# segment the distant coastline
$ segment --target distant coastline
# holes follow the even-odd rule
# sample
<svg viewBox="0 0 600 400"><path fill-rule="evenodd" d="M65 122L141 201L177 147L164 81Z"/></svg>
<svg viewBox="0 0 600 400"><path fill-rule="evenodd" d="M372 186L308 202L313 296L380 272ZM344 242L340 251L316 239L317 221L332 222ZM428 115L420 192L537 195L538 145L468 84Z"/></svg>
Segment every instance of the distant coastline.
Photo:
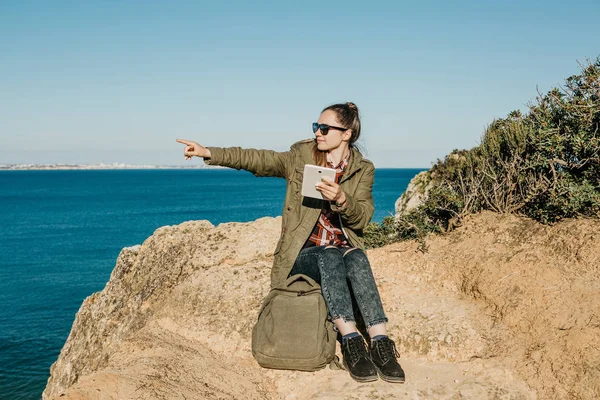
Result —
<svg viewBox="0 0 600 400"><path fill-rule="evenodd" d="M184 165L132 165L120 163L107 164L102 163L93 165L89 164L0 164L0 171L13 171L36 170L135 170L168 169L231 169L227 167L208 165L204 164ZM380 169L392 169L425 170L429 168L406 167L402 168L394 167L378 168Z"/></svg>
<svg viewBox="0 0 600 400"><path fill-rule="evenodd" d="M204 164L186 165L133 165L121 163L117 163L107 164L102 163L91 165L83 164L0 164L0 170L10 170L14 171L19 170L110 170L133 169L221 169L225 167L213 166L209 166Z"/></svg>

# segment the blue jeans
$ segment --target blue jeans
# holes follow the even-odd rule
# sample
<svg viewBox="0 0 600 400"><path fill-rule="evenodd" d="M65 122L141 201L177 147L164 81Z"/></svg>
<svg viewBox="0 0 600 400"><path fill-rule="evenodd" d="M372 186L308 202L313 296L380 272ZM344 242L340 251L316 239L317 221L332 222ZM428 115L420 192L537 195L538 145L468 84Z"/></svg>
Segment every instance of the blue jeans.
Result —
<svg viewBox="0 0 600 400"><path fill-rule="evenodd" d="M381 301L367 256L360 248L341 248L329 246L317 246L302 249L296 259L290 275L301 274L309 276L321 285L322 293L328 309L330 318L334 320L341 318L345 321L356 322L353 308L351 291L353 295L367 329L374 325L388 321L384 313Z"/></svg>

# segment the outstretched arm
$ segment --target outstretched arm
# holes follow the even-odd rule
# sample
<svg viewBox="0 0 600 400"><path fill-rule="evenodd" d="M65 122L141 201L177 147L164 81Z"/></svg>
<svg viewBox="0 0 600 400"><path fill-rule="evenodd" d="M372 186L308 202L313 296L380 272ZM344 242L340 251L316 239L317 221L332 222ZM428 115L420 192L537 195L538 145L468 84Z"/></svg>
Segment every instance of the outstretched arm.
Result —
<svg viewBox="0 0 600 400"><path fill-rule="evenodd" d="M218 165L238 169L248 170L257 176L267 176L288 177L288 171L291 171L291 152L277 152L270 150L246 149L238 147L223 148L217 147L205 147L193 141L177 139L177 142L185 144L184 155L188 160L193 156L203 157L205 163L212 165Z"/></svg>

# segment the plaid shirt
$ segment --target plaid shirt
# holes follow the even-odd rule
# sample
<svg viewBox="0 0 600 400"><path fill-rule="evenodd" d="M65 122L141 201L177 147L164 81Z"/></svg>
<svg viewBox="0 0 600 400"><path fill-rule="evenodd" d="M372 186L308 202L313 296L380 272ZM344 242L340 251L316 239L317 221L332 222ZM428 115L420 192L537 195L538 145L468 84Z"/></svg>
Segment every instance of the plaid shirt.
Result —
<svg viewBox="0 0 600 400"><path fill-rule="evenodd" d="M316 246L324 246L351 247L341 228L341 223L339 215L332 211L330 205L329 201L324 201L324 206L317 222L310 236L307 240L303 247L304 248ZM328 159L327 166L336 170L335 182L339 184L346 168L348 165L350 151L345 157L336 167Z"/></svg>

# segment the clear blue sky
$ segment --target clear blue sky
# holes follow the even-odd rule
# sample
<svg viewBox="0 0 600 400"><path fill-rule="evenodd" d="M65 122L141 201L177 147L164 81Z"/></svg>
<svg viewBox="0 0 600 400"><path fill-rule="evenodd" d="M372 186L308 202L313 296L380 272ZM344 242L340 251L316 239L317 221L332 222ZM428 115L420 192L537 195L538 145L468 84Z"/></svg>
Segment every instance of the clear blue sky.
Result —
<svg viewBox="0 0 600 400"><path fill-rule="evenodd" d="M360 108L363 125L362 147L377 167L427 167L454 149L476 147L487 124L515 109L521 109L536 96L536 87L545 92L579 71L577 62L600 55L600 1L467 1L321 2L85 1L0 1L0 163L87 163L172 164L201 163L199 158L186 162L176 138L192 139L206 145L287 149L292 142L313 136L310 127L322 108L334 102L354 101Z"/></svg>

